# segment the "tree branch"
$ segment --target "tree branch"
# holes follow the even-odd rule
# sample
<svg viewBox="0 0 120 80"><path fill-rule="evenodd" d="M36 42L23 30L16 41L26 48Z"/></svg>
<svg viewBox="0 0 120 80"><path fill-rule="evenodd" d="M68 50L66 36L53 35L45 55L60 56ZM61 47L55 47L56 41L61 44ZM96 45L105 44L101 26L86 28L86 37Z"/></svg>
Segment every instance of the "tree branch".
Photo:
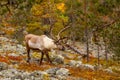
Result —
<svg viewBox="0 0 120 80"><path fill-rule="evenodd" d="M112 21L109 23L103 25L99 25L95 26L98 27L92 31L94 32L97 31L102 28L105 28L111 25L112 25L118 21L119 20L116 20Z"/></svg>

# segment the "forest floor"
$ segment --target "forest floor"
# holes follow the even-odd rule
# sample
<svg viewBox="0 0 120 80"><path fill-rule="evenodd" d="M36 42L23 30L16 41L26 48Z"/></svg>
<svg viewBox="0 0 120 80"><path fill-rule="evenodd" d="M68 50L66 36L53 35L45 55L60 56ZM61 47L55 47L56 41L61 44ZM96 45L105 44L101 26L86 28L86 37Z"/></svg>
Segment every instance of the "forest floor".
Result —
<svg viewBox="0 0 120 80"><path fill-rule="evenodd" d="M90 57L90 60L88 64L86 60L86 59L79 56L81 55L77 54L76 54L64 51L62 52L60 52L63 58L58 59L58 62L57 60L55 64L54 62L55 62L53 58L53 52L50 52L49 54L52 59L53 60L53 64L48 63L46 59L46 57L44 57L44 60L42 65L39 65L39 62L34 60L36 59L34 58L40 58L40 54L38 53L32 52L33 55L31 55L32 59L30 64L29 65L26 61L27 57L27 54L20 54L23 52L18 53L17 51L20 49L19 47L16 51L12 52L10 52L14 50L1 51L0 54L0 63L6 63L6 64L14 69L16 69L22 71L31 73L35 71L44 71L55 68L64 68L68 70L69 70L69 76L68 76L64 79L63 80L120 80L120 66L119 62L118 62L111 60L110 60L106 62L106 60L100 59L99 65L97 64L98 60L98 59L94 57ZM17 46L16 45L16 44L10 42L13 45L10 45L8 43L9 41L7 41L7 43L3 41L0 42L4 42L1 48L2 49L4 45L9 45L9 46L8 48L12 48L10 46ZM55 57L54 58L56 59L58 55L59 54L54 54ZM53 80L48 78L44 80ZM60 79L58 78L54 80L62 80ZM59 62L60 60L62 61L63 59L63 62ZM21 50L19 51L23 51L25 50ZM0 75L2 78L1 74ZM0 80L2 79L1 77ZM5 49L7 49L6 47ZM1 64L0 66L1 68Z"/></svg>
<svg viewBox="0 0 120 80"><path fill-rule="evenodd" d="M38 65L40 64L38 63L31 62L31 64L28 64L25 60L26 56L22 56L16 57L13 56L9 57L11 56L6 56L4 57L0 56L0 62L4 62L8 64L9 65L13 65L13 62L17 62L18 65L14 65L13 67L17 69L26 71L30 72L37 71L35 70L40 71L48 70L48 69L57 67L60 68L65 68L69 70L70 74L70 76L75 77L81 77L85 79L92 80L119 80L120 78L120 70L116 70L115 68L112 69L113 73L110 73L106 71L101 70L103 69L99 70L97 70L93 71L95 70L86 69L82 69L78 67L64 66L64 64L59 64L57 65L48 63L47 61L44 61L42 65ZM117 63L112 61L108 61L108 62L107 64L105 60L100 60L100 65L101 63L104 67L105 68L111 67L115 67L119 68L120 64ZM98 61L97 60L96 58L90 58L90 62L88 63L86 61L84 58L82 61L83 63L87 63L87 64L96 65L94 64ZM74 60L72 59L67 59L67 57L64 61L65 63L69 63L71 61L69 60ZM68 55L72 55L74 59L75 60L78 61L74 58L78 55L76 54L70 54ZM71 80L68 76L67 80Z"/></svg>

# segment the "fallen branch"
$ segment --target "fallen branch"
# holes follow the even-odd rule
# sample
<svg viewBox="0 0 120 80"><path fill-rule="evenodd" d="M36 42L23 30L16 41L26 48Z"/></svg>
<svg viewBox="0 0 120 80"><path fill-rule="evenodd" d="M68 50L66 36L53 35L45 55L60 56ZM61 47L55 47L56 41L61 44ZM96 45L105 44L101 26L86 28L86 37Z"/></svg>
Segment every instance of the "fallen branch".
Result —
<svg viewBox="0 0 120 80"><path fill-rule="evenodd" d="M86 56L86 54L82 54L81 51L76 48L75 47L68 44L65 44L66 47L75 52L81 55L82 56Z"/></svg>

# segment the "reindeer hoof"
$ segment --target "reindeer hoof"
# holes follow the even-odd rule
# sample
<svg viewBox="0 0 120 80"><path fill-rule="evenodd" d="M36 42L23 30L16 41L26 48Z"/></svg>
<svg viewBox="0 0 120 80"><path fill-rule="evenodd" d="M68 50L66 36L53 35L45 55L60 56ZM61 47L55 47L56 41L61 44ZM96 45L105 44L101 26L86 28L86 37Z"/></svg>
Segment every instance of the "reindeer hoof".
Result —
<svg viewBox="0 0 120 80"><path fill-rule="evenodd" d="M29 59L28 61L27 59L27 63L30 63Z"/></svg>
<svg viewBox="0 0 120 80"><path fill-rule="evenodd" d="M40 67L42 64L43 63L39 63Z"/></svg>
<svg viewBox="0 0 120 80"><path fill-rule="evenodd" d="M51 62L49 62L49 64L54 64Z"/></svg>
<svg viewBox="0 0 120 80"><path fill-rule="evenodd" d="M39 65L42 65L42 62L40 62Z"/></svg>

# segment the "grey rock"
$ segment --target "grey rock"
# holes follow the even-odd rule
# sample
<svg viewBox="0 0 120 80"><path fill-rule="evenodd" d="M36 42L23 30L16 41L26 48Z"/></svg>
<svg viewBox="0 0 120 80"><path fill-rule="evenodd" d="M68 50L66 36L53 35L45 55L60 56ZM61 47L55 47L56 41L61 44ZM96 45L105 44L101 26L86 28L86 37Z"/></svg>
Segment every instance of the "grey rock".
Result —
<svg viewBox="0 0 120 80"><path fill-rule="evenodd" d="M0 48L1 46L0 52L8 52L8 51L13 53L17 53L21 54L25 53L25 49L22 45L18 44L18 41L14 39L9 39L5 37L0 37L0 44L1 42Z"/></svg>
<svg viewBox="0 0 120 80"><path fill-rule="evenodd" d="M22 75L17 74L15 75L10 79L15 80L17 79L18 80L23 80L23 79Z"/></svg>
<svg viewBox="0 0 120 80"><path fill-rule="evenodd" d="M50 77L50 80L59 80L59 79L54 77Z"/></svg>
<svg viewBox="0 0 120 80"><path fill-rule="evenodd" d="M5 42L9 41L9 39L5 37L0 37L0 41Z"/></svg>
<svg viewBox="0 0 120 80"><path fill-rule="evenodd" d="M14 77L14 74L11 70L7 69L9 70L4 70L0 72L0 76L4 76L2 77L6 78Z"/></svg>
<svg viewBox="0 0 120 80"><path fill-rule="evenodd" d="M64 57L60 55L56 55L54 60L53 61L54 63L59 64L63 64L64 62Z"/></svg>
<svg viewBox="0 0 120 80"><path fill-rule="evenodd" d="M9 69L8 68L8 64L4 63L5 62L0 62L0 71L3 70Z"/></svg>
<svg viewBox="0 0 120 80"><path fill-rule="evenodd" d="M30 74L32 73L27 72L23 72L22 75L23 79L26 80L31 80Z"/></svg>
<svg viewBox="0 0 120 80"><path fill-rule="evenodd" d="M82 63L81 61L70 60L70 62L68 64L69 66L76 67L80 66Z"/></svg>
<svg viewBox="0 0 120 80"><path fill-rule="evenodd" d="M80 64L82 65L77 66L82 69L95 70L94 68L95 67L89 64Z"/></svg>
<svg viewBox="0 0 120 80"><path fill-rule="evenodd" d="M64 68L60 68L60 69L56 71L56 75L67 76L70 74L68 69Z"/></svg>
<svg viewBox="0 0 120 80"><path fill-rule="evenodd" d="M94 66L93 66L89 64L82 64L82 62L80 61L71 60L68 64L69 66L74 67L78 67L82 69L87 69L94 70Z"/></svg>
<svg viewBox="0 0 120 80"><path fill-rule="evenodd" d="M87 69L94 70L94 66L93 66L89 64L85 64L84 67Z"/></svg>
<svg viewBox="0 0 120 80"><path fill-rule="evenodd" d="M57 77L62 76L68 76L70 74L68 69L64 68L56 68L58 67L46 70L47 73L51 75L50 76L54 77L57 76Z"/></svg>
<svg viewBox="0 0 120 80"><path fill-rule="evenodd" d="M11 53L7 55L10 56L17 57L21 55L15 53Z"/></svg>
<svg viewBox="0 0 120 80"><path fill-rule="evenodd" d="M23 80L32 80L30 79L24 78L26 79Z"/></svg>
<svg viewBox="0 0 120 80"><path fill-rule="evenodd" d="M49 74L55 75L57 70L59 70L59 68L55 67L57 68L52 68L45 71Z"/></svg>
<svg viewBox="0 0 120 80"><path fill-rule="evenodd" d="M10 78L1 78L0 80L13 80Z"/></svg>
<svg viewBox="0 0 120 80"><path fill-rule="evenodd" d="M105 72L112 74L114 72L112 70L108 68L109 69L104 69Z"/></svg>
<svg viewBox="0 0 120 80"><path fill-rule="evenodd" d="M70 63L69 61L68 65L74 67L72 66L76 66L76 61L74 60L70 60Z"/></svg>
<svg viewBox="0 0 120 80"><path fill-rule="evenodd" d="M32 80L43 80L45 79L39 78L35 78Z"/></svg>
<svg viewBox="0 0 120 80"><path fill-rule="evenodd" d="M66 80L68 78L66 76L58 75L57 76L58 80Z"/></svg>
<svg viewBox="0 0 120 80"><path fill-rule="evenodd" d="M9 70L4 70L0 72L0 76L4 77L3 78L2 80L5 80L3 79L8 80L6 79L11 80L43 80L48 78L49 80L49 76L46 72L42 71L41 71L27 72L14 69L7 69Z"/></svg>
<svg viewBox="0 0 120 80"><path fill-rule="evenodd" d="M32 78L30 79L34 79L37 80L35 79L39 80L44 79L44 78L49 76L50 75L46 72L42 71L36 71L32 72L29 76Z"/></svg>
<svg viewBox="0 0 120 80"><path fill-rule="evenodd" d="M83 63L81 61L77 61L76 66L77 67L81 65Z"/></svg>

